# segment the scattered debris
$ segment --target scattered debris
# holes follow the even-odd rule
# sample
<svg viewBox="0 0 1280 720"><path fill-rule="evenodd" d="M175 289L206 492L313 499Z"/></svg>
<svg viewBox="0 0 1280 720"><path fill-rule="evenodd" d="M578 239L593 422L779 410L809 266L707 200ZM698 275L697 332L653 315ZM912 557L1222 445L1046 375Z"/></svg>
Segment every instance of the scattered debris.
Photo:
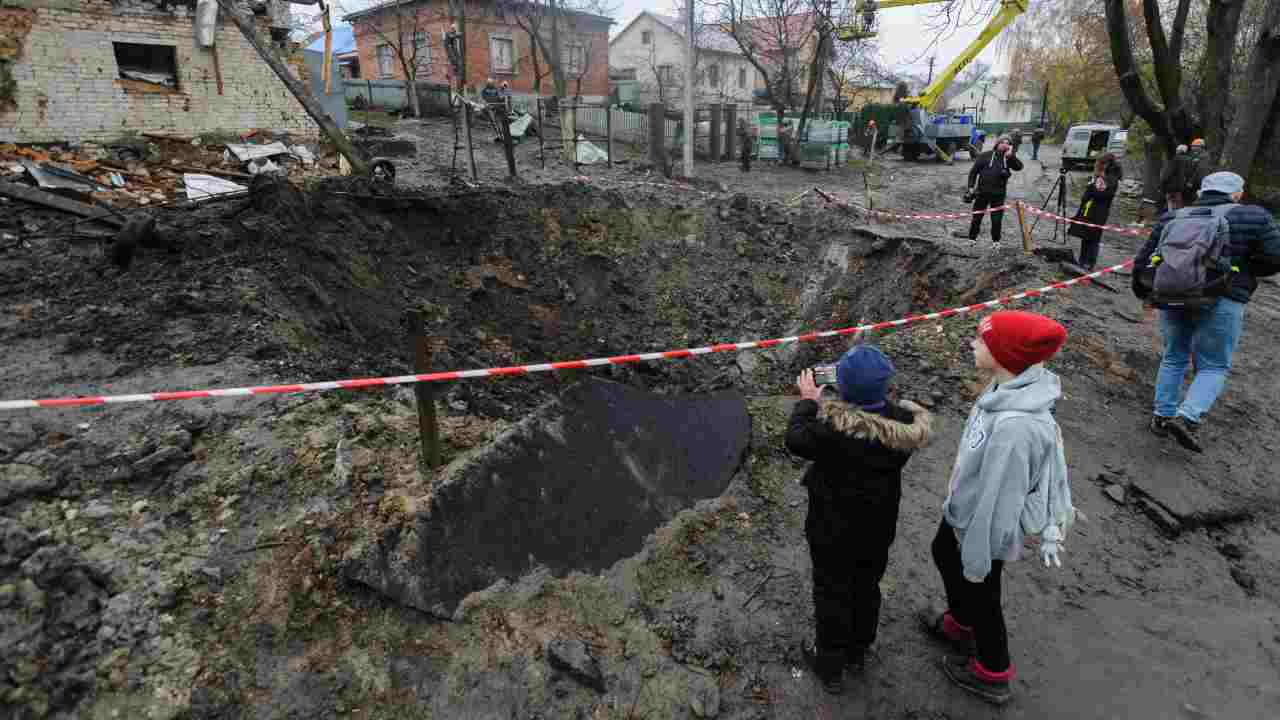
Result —
<svg viewBox="0 0 1280 720"><path fill-rule="evenodd" d="M110 211L65 198L40 190L8 182L0 181L0 196L21 200L70 213L120 227L124 225L124 221Z"/></svg>
<svg viewBox="0 0 1280 720"><path fill-rule="evenodd" d="M1124 487L1118 484L1111 484L1104 489L1104 493L1112 500L1117 503L1123 505L1126 501L1126 492Z"/></svg>
<svg viewBox="0 0 1280 720"><path fill-rule="evenodd" d="M183 174L183 180L188 198L194 200L228 193L247 192L247 187L221 178L206 174Z"/></svg>
<svg viewBox="0 0 1280 720"><path fill-rule="evenodd" d="M606 690L605 679L597 661L591 653L589 647L582 640L550 640L547 645L546 652L549 664L554 668L564 672L582 684L601 692Z"/></svg>

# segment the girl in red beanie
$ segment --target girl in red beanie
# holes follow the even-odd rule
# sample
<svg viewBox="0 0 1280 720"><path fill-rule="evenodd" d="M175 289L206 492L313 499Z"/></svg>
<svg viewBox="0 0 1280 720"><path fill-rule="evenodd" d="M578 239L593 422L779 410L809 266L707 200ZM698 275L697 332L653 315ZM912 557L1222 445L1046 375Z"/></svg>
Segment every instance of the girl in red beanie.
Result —
<svg viewBox="0 0 1280 720"><path fill-rule="evenodd" d="M991 373L992 381L977 400L969 416L951 476L940 526L931 549L945 588L948 608L944 613L924 612L921 619L929 633L962 652L942 659L943 670L956 685L998 705L1010 699L1015 670L1010 657L1001 604L1001 575L1005 562L1019 559L1025 534L1041 537L1040 554L1046 565L1062 566L1058 558L1064 533L1074 520L1060 430L1051 412L1062 390L1058 377L1041 365L1059 350L1068 336L1061 324L1035 313L1002 311L982 319L972 346L976 366Z"/></svg>

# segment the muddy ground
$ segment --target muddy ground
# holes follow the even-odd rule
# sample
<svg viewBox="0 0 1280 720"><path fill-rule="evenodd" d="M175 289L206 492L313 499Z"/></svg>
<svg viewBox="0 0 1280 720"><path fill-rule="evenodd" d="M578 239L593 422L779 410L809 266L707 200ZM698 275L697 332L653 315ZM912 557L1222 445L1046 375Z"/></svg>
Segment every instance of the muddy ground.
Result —
<svg viewBox="0 0 1280 720"><path fill-rule="evenodd" d="M955 691L936 666L939 651L914 628L911 612L942 597L928 553L963 416L982 381L969 363L970 317L923 325L878 339L899 365L898 391L935 409L940 437L909 463L875 663L837 699L824 695L797 657L811 614L799 462L780 447L796 372L840 353L844 343L532 377L450 383L439 388L446 462L485 445L588 372L666 395L736 390L747 397L753 427L748 457L726 489L657 526L640 552L597 574L533 571L469 596L450 622L407 608L343 577L348 551L399 526L438 475L419 466L412 393L406 389L16 412L0 415L0 691L5 717L319 718L1020 717L1265 718L1280 715L1280 526L1274 477L1280 287L1264 282L1250 307L1232 381L1206 425L1208 452L1193 456L1144 432L1157 359L1123 277L1111 278L1119 293L1088 286L1041 297L1033 307L1066 323L1072 339L1054 366L1067 392L1059 407L1077 504L1089 517L1070 538L1061 571L1021 562L1006 573L1006 610L1018 676L1015 701L999 713ZM66 219L8 202L0 229L28 239L0 253L0 398L248 385L400 373L409 366L403 312L424 311L438 368L473 368L674 348L837 327L982 300L1063 277L1049 225L1036 228L1038 255L1022 255L1012 217L1001 249L949 238L957 223L869 224L807 196L788 209L780 203L813 186L861 199L862 166L828 173L758 164L748 176L729 165L706 169L701 193L628 183L661 180L631 167L589 171L592 183L563 182L575 170L556 165L508 185L495 147L482 154L482 187L468 189L443 174L439 123L405 127L423 136L420 160L401 166L402 188L391 194L350 181L299 189L264 187L251 199L158 214L170 247L144 250L124 274L94 247L40 237ZM958 211L966 168L885 161L870 168L875 206L921 212ZM1029 163L1010 193L1038 204L1057 176L1049 147L1045 163ZM1129 258L1136 239L1108 234L1103 262ZM1128 222L1134 208L1122 201L1111 221Z"/></svg>

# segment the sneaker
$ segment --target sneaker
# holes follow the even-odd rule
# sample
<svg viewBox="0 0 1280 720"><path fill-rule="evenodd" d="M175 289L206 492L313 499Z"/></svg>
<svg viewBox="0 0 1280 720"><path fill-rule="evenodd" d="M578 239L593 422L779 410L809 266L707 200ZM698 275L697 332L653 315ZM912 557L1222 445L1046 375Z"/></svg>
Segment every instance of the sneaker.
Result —
<svg viewBox="0 0 1280 720"><path fill-rule="evenodd" d="M842 671L828 672L831 665L828 658L822 657L813 641L804 641L801 647L801 653L806 663L814 673L828 694L837 695L843 693Z"/></svg>
<svg viewBox="0 0 1280 720"><path fill-rule="evenodd" d="M1159 437L1166 437L1170 434L1169 426L1173 423L1173 418L1166 417L1157 415L1153 415L1149 424L1149 430L1155 435Z"/></svg>
<svg viewBox="0 0 1280 720"><path fill-rule="evenodd" d="M967 657L975 653L975 642L972 628L961 625L953 619L949 611L940 613L931 609L925 609L917 612L916 618L921 628L927 635L960 653Z"/></svg>
<svg viewBox="0 0 1280 720"><path fill-rule="evenodd" d="M1203 453L1203 448L1199 440L1199 423L1193 422L1182 416L1171 419L1165 424L1169 434L1184 448L1195 453Z"/></svg>
<svg viewBox="0 0 1280 720"><path fill-rule="evenodd" d="M975 657L945 656L940 660L944 672L955 685L993 704L1002 705L1012 699L1011 682L1015 673L1013 666L1001 673L993 673L982 667Z"/></svg>

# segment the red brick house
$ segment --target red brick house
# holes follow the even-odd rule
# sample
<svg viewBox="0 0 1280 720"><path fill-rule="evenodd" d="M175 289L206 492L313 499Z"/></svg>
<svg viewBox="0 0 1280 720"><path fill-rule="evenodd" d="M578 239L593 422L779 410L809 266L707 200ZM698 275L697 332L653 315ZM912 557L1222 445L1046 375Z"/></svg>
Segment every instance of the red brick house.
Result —
<svg viewBox="0 0 1280 720"><path fill-rule="evenodd" d="M343 18L353 26L360 66L364 78L405 80L405 73L396 47L417 43L417 81L451 85L453 80L443 38L451 23L448 0L403 0L347 15ZM479 89L490 76L499 83L508 82L514 94L534 94L535 75L528 18L522 28L515 15L520 12L535 13L543 11L545 6L513 0L469 0L466 4L466 84ZM569 94L604 97L608 95L608 31L614 21L607 17L566 10L560 19L561 53L565 63ZM554 85L545 59L539 59L542 95L554 95ZM540 23L543 42L550 47L550 17L534 17ZM403 34L403 44L395 39Z"/></svg>

